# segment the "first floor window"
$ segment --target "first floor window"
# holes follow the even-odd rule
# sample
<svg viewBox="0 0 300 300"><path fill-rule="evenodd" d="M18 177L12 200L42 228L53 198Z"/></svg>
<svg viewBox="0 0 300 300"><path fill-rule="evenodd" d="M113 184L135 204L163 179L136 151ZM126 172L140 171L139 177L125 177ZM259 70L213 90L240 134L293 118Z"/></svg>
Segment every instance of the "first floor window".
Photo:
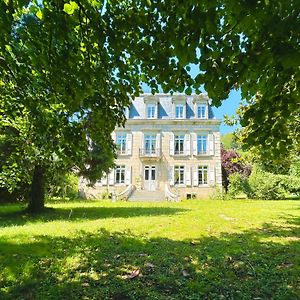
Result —
<svg viewBox="0 0 300 300"><path fill-rule="evenodd" d="M117 149L118 153L121 154L126 154L126 134L118 134L117 137L116 141Z"/></svg>
<svg viewBox="0 0 300 300"><path fill-rule="evenodd" d="M197 154L205 154L207 151L207 136L205 135L198 135L197 140Z"/></svg>
<svg viewBox="0 0 300 300"><path fill-rule="evenodd" d="M175 135L175 143L174 147L175 145L174 154L177 155L184 154L184 135Z"/></svg>
<svg viewBox="0 0 300 300"><path fill-rule="evenodd" d="M115 182L116 184L121 183L125 183L125 166L123 165L121 166L117 166L115 170Z"/></svg>
<svg viewBox="0 0 300 300"><path fill-rule="evenodd" d="M184 184L184 173L185 167L183 166L175 166L174 169L174 183L177 184Z"/></svg>
<svg viewBox="0 0 300 300"><path fill-rule="evenodd" d="M206 166L199 166L198 169L198 185L204 185L208 183L208 167Z"/></svg>
<svg viewBox="0 0 300 300"><path fill-rule="evenodd" d="M156 135L145 135L145 139L144 143L145 149L145 154L155 154L156 142Z"/></svg>

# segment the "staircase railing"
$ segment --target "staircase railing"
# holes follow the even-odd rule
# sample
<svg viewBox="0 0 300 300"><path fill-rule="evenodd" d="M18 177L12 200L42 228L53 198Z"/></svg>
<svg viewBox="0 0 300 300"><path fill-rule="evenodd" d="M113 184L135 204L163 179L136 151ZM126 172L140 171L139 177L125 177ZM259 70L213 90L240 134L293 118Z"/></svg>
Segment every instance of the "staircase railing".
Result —
<svg viewBox="0 0 300 300"><path fill-rule="evenodd" d="M167 201L178 202L179 202L179 195L177 194L172 193L169 189L168 184L165 184L165 197Z"/></svg>
<svg viewBox="0 0 300 300"><path fill-rule="evenodd" d="M135 190L135 186L131 184L127 187L127 188L120 193L116 195L116 200L128 200L128 199L134 190Z"/></svg>

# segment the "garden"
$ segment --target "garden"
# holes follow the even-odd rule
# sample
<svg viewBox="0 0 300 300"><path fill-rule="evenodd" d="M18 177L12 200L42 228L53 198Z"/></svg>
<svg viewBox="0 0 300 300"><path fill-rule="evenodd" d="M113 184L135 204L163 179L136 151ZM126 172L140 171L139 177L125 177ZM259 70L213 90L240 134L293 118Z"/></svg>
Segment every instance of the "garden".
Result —
<svg viewBox="0 0 300 300"><path fill-rule="evenodd" d="M24 206L18 204L2 205L0 213L0 299L272 299L299 299L300 295L300 201L290 200L281 201L239 200L228 200L224 201L212 200L187 200L180 203L163 202L159 203L135 203L134 202L86 201L47 203L47 209L41 214L31 215L24 212Z"/></svg>

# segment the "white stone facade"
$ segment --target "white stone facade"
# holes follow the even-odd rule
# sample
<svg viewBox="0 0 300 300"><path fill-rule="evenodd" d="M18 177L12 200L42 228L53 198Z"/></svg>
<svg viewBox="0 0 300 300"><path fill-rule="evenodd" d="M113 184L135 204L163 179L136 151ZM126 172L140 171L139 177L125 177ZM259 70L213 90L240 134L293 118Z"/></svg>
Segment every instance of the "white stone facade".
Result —
<svg viewBox="0 0 300 300"><path fill-rule="evenodd" d="M182 95L156 94L157 95L144 94L133 100L130 108L125 111L127 120L124 128L116 128L112 135L118 149L118 157L115 163L117 167L95 185L93 194L101 194L108 190L117 194L124 190L132 184L136 190L157 191L164 193L166 185L171 192L179 194L181 198L206 198L217 188L221 188L222 181L221 174L220 135L219 128L221 121L214 118L207 96L203 94L190 96Z"/></svg>

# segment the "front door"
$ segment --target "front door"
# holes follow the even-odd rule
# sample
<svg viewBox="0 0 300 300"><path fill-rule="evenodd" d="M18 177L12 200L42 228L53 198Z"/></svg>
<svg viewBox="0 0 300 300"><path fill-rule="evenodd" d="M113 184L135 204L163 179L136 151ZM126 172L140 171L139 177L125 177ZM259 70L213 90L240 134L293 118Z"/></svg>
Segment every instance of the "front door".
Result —
<svg viewBox="0 0 300 300"><path fill-rule="evenodd" d="M145 190L151 191L155 191L156 189L156 166L152 165L146 165L144 168L144 186Z"/></svg>

